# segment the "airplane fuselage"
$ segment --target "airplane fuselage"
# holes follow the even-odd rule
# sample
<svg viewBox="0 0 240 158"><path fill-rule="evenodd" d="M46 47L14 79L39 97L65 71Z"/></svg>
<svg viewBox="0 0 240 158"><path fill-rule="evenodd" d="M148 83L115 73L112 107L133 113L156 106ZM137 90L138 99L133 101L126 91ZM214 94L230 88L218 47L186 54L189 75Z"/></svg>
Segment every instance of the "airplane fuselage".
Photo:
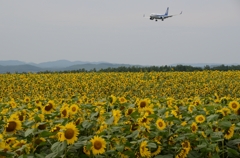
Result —
<svg viewBox="0 0 240 158"><path fill-rule="evenodd" d="M159 19L164 20L166 18L168 18L168 15L163 15L152 13L150 16L150 20L154 20L155 18L155 20Z"/></svg>

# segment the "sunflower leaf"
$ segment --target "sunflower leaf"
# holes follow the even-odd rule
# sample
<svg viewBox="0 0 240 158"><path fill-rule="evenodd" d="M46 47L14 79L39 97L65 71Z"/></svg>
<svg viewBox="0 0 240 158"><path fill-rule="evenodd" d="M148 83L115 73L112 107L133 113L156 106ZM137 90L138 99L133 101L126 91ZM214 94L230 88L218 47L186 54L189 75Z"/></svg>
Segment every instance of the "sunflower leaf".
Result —
<svg viewBox="0 0 240 158"><path fill-rule="evenodd" d="M228 153L228 156L233 158L238 157L240 156L239 152L238 151L231 148L229 148L227 149Z"/></svg>
<svg viewBox="0 0 240 158"><path fill-rule="evenodd" d="M157 145L154 143L148 143L148 145L147 146L151 148L157 148Z"/></svg>
<svg viewBox="0 0 240 158"><path fill-rule="evenodd" d="M219 116L218 114L213 114L207 117L207 122L216 121Z"/></svg>
<svg viewBox="0 0 240 158"><path fill-rule="evenodd" d="M171 154L167 154L169 155L159 155L153 158L173 158L173 155Z"/></svg>
<svg viewBox="0 0 240 158"><path fill-rule="evenodd" d="M34 131L34 129L27 129L24 134L25 136L26 137L33 133Z"/></svg>
<svg viewBox="0 0 240 158"><path fill-rule="evenodd" d="M120 152L122 152L124 148L124 145L118 145L120 146L116 146L116 149Z"/></svg>
<svg viewBox="0 0 240 158"><path fill-rule="evenodd" d="M219 126L226 129L227 128L231 127L231 125L232 125L230 121L222 121L218 123Z"/></svg>
<svg viewBox="0 0 240 158"><path fill-rule="evenodd" d="M55 152L49 154L44 158L54 158L58 156L59 154Z"/></svg>
<svg viewBox="0 0 240 158"><path fill-rule="evenodd" d="M107 120L106 119L106 124L110 125L111 124L113 123L114 119L113 115L112 117Z"/></svg>
<svg viewBox="0 0 240 158"><path fill-rule="evenodd" d="M62 142L58 142L54 143L51 147L52 152L53 151L57 151L61 143Z"/></svg>
<svg viewBox="0 0 240 158"><path fill-rule="evenodd" d="M238 144L240 144L240 139L234 139L236 140L232 140L228 142L227 143L226 145L230 147L234 146Z"/></svg>

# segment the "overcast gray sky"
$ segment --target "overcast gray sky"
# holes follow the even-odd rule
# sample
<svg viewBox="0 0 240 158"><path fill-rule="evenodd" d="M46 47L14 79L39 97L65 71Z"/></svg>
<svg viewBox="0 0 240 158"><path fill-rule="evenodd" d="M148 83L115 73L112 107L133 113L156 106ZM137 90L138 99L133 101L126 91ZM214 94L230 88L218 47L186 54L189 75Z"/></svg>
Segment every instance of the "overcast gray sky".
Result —
<svg viewBox="0 0 240 158"><path fill-rule="evenodd" d="M64 59L72 61L92 61L90 62L102 61L114 63L136 64L147 65L160 65L180 63L219 63L228 64L235 63L240 64L240 0L177 0L173 1L161 0L70 0L41 0L36 1L30 0L0 0L0 60L17 60L37 63ZM149 15L151 13L165 13L167 7L169 7L169 14L177 14L183 11L182 15L156 22L143 17L143 14Z"/></svg>

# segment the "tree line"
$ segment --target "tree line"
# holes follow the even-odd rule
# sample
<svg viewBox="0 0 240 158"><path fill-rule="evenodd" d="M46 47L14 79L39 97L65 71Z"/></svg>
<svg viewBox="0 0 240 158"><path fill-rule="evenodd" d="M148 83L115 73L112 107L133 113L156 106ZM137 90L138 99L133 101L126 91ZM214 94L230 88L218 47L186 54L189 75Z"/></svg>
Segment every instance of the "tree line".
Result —
<svg viewBox="0 0 240 158"><path fill-rule="evenodd" d="M115 68L111 68L111 67L105 69L101 69L97 70L96 68L89 70L84 69L84 68L76 70L71 70L57 71L53 71L56 73L70 73L89 72L169 72L173 71L184 72L191 72L196 71L213 70L223 71L236 70L240 70L240 65L230 65L232 66L222 64L222 65L212 67L208 65L206 65L203 67L194 67L189 65L185 65L167 66L169 65L161 66L131 66L129 67L123 66ZM40 73L52 73L54 72L52 71L45 71L41 72L37 72Z"/></svg>

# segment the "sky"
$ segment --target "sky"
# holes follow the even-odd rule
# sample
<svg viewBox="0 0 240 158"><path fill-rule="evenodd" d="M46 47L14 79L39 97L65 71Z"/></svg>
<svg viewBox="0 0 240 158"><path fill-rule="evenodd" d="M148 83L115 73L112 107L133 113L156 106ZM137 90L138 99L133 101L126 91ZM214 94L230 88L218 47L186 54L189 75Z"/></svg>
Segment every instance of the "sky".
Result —
<svg viewBox="0 0 240 158"><path fill-rule="evenodd" d="M200 63L240 64L240 0L203 0L199 1L187 0L176 1L158 0L94 0L73 0L69 1L63 0L43 0L39 1L25 0L0 0L0 60L18 60L26 62L33 62L38 63L42 62L60 60L97 62L101 61L105 62L127 64L154 65L160 65ZM149 19L148 16L152 13L157 13L164 14L168 6L169 8L169 14L178 14L183 11L182 15L156 22ZM143 17L144 13L147 18Z"/></svg>

